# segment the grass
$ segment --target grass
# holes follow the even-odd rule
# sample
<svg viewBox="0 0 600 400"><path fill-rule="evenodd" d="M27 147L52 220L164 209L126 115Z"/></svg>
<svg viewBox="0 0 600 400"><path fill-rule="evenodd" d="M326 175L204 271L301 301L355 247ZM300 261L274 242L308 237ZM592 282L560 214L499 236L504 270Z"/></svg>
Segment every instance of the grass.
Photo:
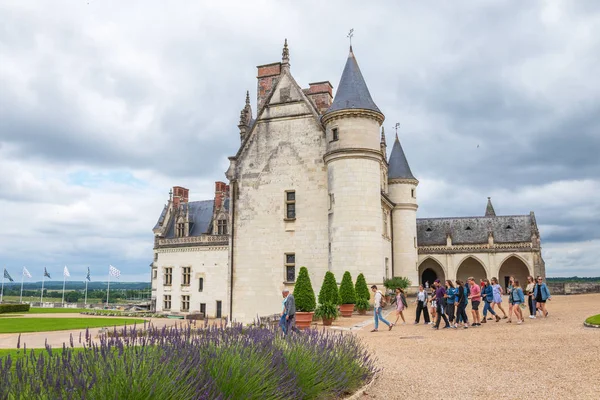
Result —
<svg viewBox="0 0 600 400"><path fill-rule="evenodd" d="M69 308L30 308L29 314L40 314L69 313L80 313L85 311L89 311L89 309Z"/></svg>
<svg viewBox="0 0 600 400"><path fill-rule="evenodd" d="M585 321L587 324L600 325L600 314L594 316L592 316L586 319L586 321Z"/></svg>
<svg viewBox="0 0 600 400"><path fill-rule="evenodd" d="M3 318L0 322L0 333L14 333L37 332L53 331L90 328L108 327L138 324L143 324L145 320L130 318L112 318L108 319L104 318L31 318Z"/></svg>

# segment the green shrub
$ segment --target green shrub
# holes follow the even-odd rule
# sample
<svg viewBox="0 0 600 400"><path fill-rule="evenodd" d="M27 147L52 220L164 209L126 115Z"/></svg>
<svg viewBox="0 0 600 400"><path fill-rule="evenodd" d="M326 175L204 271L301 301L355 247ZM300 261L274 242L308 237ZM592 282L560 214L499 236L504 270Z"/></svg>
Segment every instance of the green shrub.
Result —
<svg viewBox="0 0 600 400"><path fill-rule="evenodd" d="M367 300L367 303L370 299L370 291L367 285L364 275L360 273L357 278L355 286L355 290L357 299L363 299Z"/></svg>
<svg viewBox="0 0 600 400"><path fill-rule="evenodd" d="M301 267L295 285L293 293L295 300L296 307L297 311L302 312L313 312L316 307L316 302L315 295L310 279L307 268L305 267Z"/></svg>
<svg viewBox="0 0 600 400"><path fill-rule="evenodd" d="M330 303L336 305L340 304L339 292L338 289L334 274L328 270L324 277L323 283L319 294L318 299L319 304Z"/></svg>
<svg viewBox="0 0 600 400"><path fill-rule="evenodd" d="M0 304L0 314L4 313L21 312L29 312L30 308L30 304Z"/></svg>
<svg viewBox="0 0 600 400"><path fill-rule="evenodd" d="M343 276L343 278L340 286L340 290L341 304L356 304L356 295L354 286L351 275L347 270Z"/></svg>
<svg viewBox="0 0 600 400"><path fill-rule="evenodd" d="M390 279L386 279L384 282L384 286L389 290L393 291L397 288L400 288L405 289L412 284L411 283L411 282L408 278L404 277L394 277Z"/></svg>
<svg viewBox="0 0 600 400"><path fill-rule="evenodd" d="M361 311L369 310L370 306L369 300L367 300L363 298L357 298L356 304L355 306L356 310Z"/></svg>
<svg viewBox="0 0 600 400"><path fill-rule="evenodd" d="M314 317L317 318L331 319L336 318L340 315L337 304L329 302L325 302L318 305L315 311Z"/></svg>
<svg viewBox="0 0 600 400"><path fill-rule="evenodd" d="M600 325L600 314L598 315L592 316L586 319L586 323L594 325Z"/></svg>

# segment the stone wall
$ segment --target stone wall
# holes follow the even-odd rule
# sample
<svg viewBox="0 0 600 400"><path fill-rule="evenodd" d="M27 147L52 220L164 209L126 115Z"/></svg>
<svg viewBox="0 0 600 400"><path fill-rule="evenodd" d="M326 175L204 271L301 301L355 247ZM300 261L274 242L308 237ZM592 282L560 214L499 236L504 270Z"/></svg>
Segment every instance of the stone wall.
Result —
<svg viewBox="0 0 600 400"><path fill-rule="evenodd" d="M570 282L558 283L550 282L546 284L548 285L551 295L566 295L577 294L596 293L600 293L600 283L585 282L581 283L574 282Z"/></svg>

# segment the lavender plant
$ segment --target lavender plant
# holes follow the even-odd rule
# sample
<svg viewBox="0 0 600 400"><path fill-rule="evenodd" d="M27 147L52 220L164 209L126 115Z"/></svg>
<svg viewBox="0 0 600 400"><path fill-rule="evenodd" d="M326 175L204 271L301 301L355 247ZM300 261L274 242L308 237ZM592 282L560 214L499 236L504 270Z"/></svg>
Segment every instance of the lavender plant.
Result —
<svg viewBox="0 0 600 400"><path fill-rule="evenodd" d="M84 337L72 338L58 352L47 345L45 351L23 350L24 356L13 359L10 355L0 359L0 399L200 399L310 399L335 397L354 391L372 377L376 370L375 364L357 338L351 334L331 333L308 330L299 335L284 336L276 329L261 327L244 328L240 324L231 328L206 326L197 328L192 324L158 329L151 326L114 329L113 334L100 337L99 343L91 339L88 331ZM75 342L84 346L76 349Z"/></svg>

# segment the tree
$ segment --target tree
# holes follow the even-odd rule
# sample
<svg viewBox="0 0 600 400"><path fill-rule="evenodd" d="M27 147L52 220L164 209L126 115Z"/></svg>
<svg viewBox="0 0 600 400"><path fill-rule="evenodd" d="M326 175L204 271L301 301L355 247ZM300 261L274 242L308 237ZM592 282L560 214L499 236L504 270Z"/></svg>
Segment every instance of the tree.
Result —
<svg viewBox="0 0 600 400"><path fill-rule="evenodd" d="M330 304L339 305L340 303L339 293L338 289L334 274L328 270L324 277L323 283L319 294L318 299L319 304L332 303Z"/></svg>
<svg viewBox="0 0 600 400"><path fill-rule="evenodd" d="M351 275L347 270L343 276L343 278L340 287L340 291L339 289L341 300L341 304L356 304L356 294L354 286Z"/></svg>
<svg viewBox="0 0 600 400"><path fill-rule="evenodd" d="M365 279L364 274L360 273L357 278L357 280L355 286L355 290L357 299L363 299L369 301L370 299L370 292Z"/></svg>
<svg viewBox="0 0 600 400"><path fill-rule="evenodd" d="M296 309L300 312L313 312L316 307L316 302L315 295L310 279L307 268L305 267L301 267L295 285L293 294L295 299Z"/></svg>

